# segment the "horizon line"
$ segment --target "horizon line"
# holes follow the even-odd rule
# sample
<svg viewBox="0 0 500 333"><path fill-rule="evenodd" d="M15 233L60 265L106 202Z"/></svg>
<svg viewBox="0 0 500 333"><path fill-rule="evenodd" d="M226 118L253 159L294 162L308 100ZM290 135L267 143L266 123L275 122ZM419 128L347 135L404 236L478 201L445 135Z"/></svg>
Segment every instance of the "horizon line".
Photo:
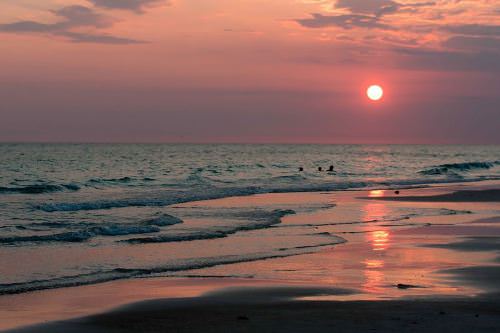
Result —
<svg viewBox="0 0 500 333"><path fill-rule="evenodd" d="M66 145L114 145L112 144L121 145L183 145L181 144L189 145L381 145L408 146L425 145L430 146L434 145L439 146L498 146L500 143L448 143L396 143L383 142L371 143L351 143L347 142L343 143L327 142L255 142L219 141L210 141L206 142L196 141L117 141L69 141L54 141L50 140L44 141L0 141L0 144L43 144Z"/></svg>

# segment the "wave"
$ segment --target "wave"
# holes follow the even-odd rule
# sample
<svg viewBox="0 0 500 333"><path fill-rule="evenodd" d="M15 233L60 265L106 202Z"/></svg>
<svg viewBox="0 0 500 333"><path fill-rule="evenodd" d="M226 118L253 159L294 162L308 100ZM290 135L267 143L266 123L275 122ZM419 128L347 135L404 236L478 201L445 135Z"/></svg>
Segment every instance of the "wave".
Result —
<svg viewBox="0 0 500 333"><path fill-rule="evenodd" d="M133 178L126 176L125 177L117 178L108 178L110 179L102 178L91 179L87 182L92 183L128 183L132 181L133 179Z"/></svg>
<svg viewBox="0 0 500 333"><path fill-rule="evenodd" d="M93 188L97 188L109 186L140 186L150 184L158 179L150 177L141 177L123 176L125 177L113 178L94 178L87 180L83 182L84 185Z"/></svg>
<svg viewBox="0 0 500 333"><path fill-rule="evenodd" d="M166 234L153 237L149 237L133 238L120 241L121 242L126 242L132 244L159 243L178 242L201 240L223 238L241 231L246 231L262 229L281 223L281 218L287 215L295 214L295 211L291 210L275 210L267 214L266 218L261 217L261 221L252 221L251 223L227 227L221 227L203 231L186 232L178 234Z"/></svg>
<svg viewBox="0 0 500 333"><path fill-rule="evenodd" d="M55 234L45 235L18 236L6 237L0 238L0 243L5 244L25 243L28 242L30 243L35 242L81 242L86 241L93 236L90 232L84 231L77 231L73 232L68 232Z"/></svg>
<svg viewBox="0 0 500 333"><path fill-rule="evenodd" d="M39 229L40 227L55 228L80 228L82 229L94 227L106 227L106 225L103 226L102 223L90 222L80 222L58 221L45 221L41 222L36 222L28 224L22 225L14 225L0 226L0 228L14 227L18 228L21 227L24 229ZM140 220L135 225L152 226L156 226L161 227L173 225L183 223L183 220L175 216L164 213L157 213L152 217L148 219ZM107 226L107 227L111 226L115 228L120 227L125 228L129 225L123 225L114 223Z"/></svg>
<svg viewBox="0 0 500 333"><path fill-rule="evenodd" d="M109 225L107 226L101 226L93 227L87 230L95 236L118 236L136 234L140 234L155 233L161 231L157 226L153 226L121 225Z"/></svg>
<svg viewBox="0 0 500 333"><path fill-rule="evenodd" d="M429 168L423 170L418 173L428 175L441 175L448 174L456 172L466 172L477 169L489 169L497 165L500 165L500 161L495 161L491 162L468 162L460 163L444 164Z"/></svg>
<svg viewBox="0 0 500 333"><path fill-rule="evenodd" d="M183 221L177 217L167 214L162 214L158 216L144 221L142 221L142 224L153 226L168 226L183 223Z"/></svg>
<svg viewBox="0 0 500 333"><path fill-rule="evenodd" d="M281 248L271 252L265 252L241 255L233 255L214 257L196 258L179 261L161 267L145 268L118 268L107 271L99 271L91 273L72 276L60 277L52 279L31 281L18 283L4 284L0 284L0 295L15 294L39 290L78 286L106 282L121 279L150 276L156 274L160 274L207 268L217 266L270 259L287 257L317 252L323 248L347 242L344 238L327 233L317 234L328 239L328 241L299 247Z"/></svg>
<svg viewBox="0 0 500 333"><path fill-rule="evenodd" d="M278 176L270 178L269 182L284 181L303 181L308 179L303 175L299 174L293 174L291 175L286 175Z"/></svg>
<svg viewBox="0 0 500 333"><path fill-rule="evenodd" d="M379 189L384 188L400 188L420 186L426 186L430 184L437 184L461 182L469 182L500 179L498 176L479 176L462 180L454 177L442 179L412 179L388 181L354 182L317 183L309 184L290 184L275 186L222 187L208 187L204 186L198 187L192 187L191 191L181 191L161 190L149 197L138 197L119 199L114 200L108 199L80 202L54 202L34 204L30 206L35 209L47 212L64 212L97 210L132 207L161 207L178 204L197 201L218 199L236 196L245 196L268 193L311 192L322 192L365 189L375 188Z"/></svg>
<svg viewBox="0 0 500 333"><path fill-rule="evenodd" d="M291 185L278 188L269 188L252 186L246 187L224 188L211 187L209 188L193 188L192 192L180 191L169 191L161 192L155 197L140 197L111 200L101 200L82 202L66 202L33 204L32 208L48 212L66 212L77 211L98 210L131 207L160 207L189 202L218 199L236 196L245 196L257 194L270 193L303 192L313 191L317 192L361 188L368 186L368 184L363 182L355 183L341 183L317 185L299 185L295 186Z"/></svg>
<svg viewBox="0 0 500 333"><path fill-rule="evenodd" d="M128 235L156 233L161 231L160 227L165 227L177 224L183 223L183 220L175 216L163 213L157 213L155 216L149 219L138 221L137 224L119 224L113 223L109 224L91 223L82 222L76 223L71 223L62 221L58 222L52 222L48 221L33 223L26 226L18 225L0 227L2 228L13 227L24 230L40 231L40 227L56 228L79 229L79 230L45 235L13 236L0 238L0 244L32 243L53 242L83 242L97 236L124 236Z"/></svg>
<svg viewBox="0 0 500 333"><path fill-rule="evenodd" d="M201 190L192 193L181 191L174 192L169 190L163 195L153 198L142 198L144 197L135 198L112 200L102 200L86 202L48 203L35 205L32 207L46 212L67 211L94 210L130 207L156 207L195 201L216 199L233 196L241 196L262 193L266 192L263 189L254 187L248 187L246 188L235 188L221 189L211 188L207 191L203 192Z"/></svg>
<svg viewBox="0 0 500 333"><path fill-rule="evenodd" d="M81 188L75 184L64 184L60 185L48 184L34 184L20 187L0 187L0 194L38 194L58 192L65 191L77 191Z"/></svg>
<svg viewBox="0 0 500 333"><path fill-rule="evenodd" d="M62 233L43 235L16 236L4 237L0 238L0 244L36 243L65 242L73 243L78 242L85 242L96 236L121 236L135 234L143 234L160 232L160 228L156 226L145 226L123 225L106 225L104 226L96 226L88 228L84 230L66 232Z"/></svg>
<svg viewBox="0 0 500 333"><path fill-rule="evenodd" d="M125 242L131 244L136 244L159 243L180 242L200 240L214 239L227 237L228 233L220 231L202 231L198 232L190 232L181 234L163 235L152 237L133 238L124 240L118 242Z"/></svg>

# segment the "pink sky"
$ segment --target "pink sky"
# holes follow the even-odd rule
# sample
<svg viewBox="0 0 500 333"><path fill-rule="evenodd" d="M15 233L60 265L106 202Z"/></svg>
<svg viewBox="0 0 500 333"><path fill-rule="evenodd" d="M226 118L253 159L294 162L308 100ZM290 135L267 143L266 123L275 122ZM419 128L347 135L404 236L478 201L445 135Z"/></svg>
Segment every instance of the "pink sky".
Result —
<svg viewBox="0 0 500 333"><path fill-rule="evenodd" d="M169 142L282 142L355 143L500 143L500 2L488 0L395 1L391 0L104 0L6 0L0 3L0 141ZM364 93L368 85L373 83L383 85L385 92L384 100L370 103Z"/></svg>

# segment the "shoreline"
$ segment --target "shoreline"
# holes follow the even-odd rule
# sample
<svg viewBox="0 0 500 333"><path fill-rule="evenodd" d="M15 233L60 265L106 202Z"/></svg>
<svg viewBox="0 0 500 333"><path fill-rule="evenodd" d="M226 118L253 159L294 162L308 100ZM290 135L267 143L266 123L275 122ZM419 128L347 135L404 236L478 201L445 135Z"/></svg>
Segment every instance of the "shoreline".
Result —
<svg viewBox="0 0 500 333"><path fill-rule="evenodd" d="M394 201L421 202L500 202L500 189L486 189L482 190L460 190L449 193L434 195L408 196L401 195L395 196L393 193L391 196L377 197L361 197L364 199Z"/></svg>
<svg viewBox="0 0 500 333"><path fill-rule="evenodd" d="M498 302L489 296L500 292L494 281L500 274L494 263L495 252L500 250L496 241L485 247L477 244L483 233L500 240L500 214L483 215L456 215L433 217L434 228L426 229L425 223L430 217L423 216L409 222L402 220L408 228L391 230L390 238L366 238L364 233L352 234L342 223L332 226L318 224L319 231L354 237L347 243L313 253L282 258L230 264L237 272L232 277L222 274L224 267L209 267L163 277L134 278L66 288L48 289L19 294L0 296L0 330L53 321L59 322L13 330L17 332L46 332L84 331L91 322L93 332L114 330L126 332L139 329L138 322L125 325L124 320L147 312L152 317L140 325L141 331L148 332L149 327L177 330L202 329L208 318L214 318L214 330L247 331L249 326L241 326L241 321L250 324L252 330L283 331L296 325L297 330L311 331L310 322L306 315L296 318L301 313L309 313L323 330L337 324L340 331L350 332L375 329L400 329L410 328L414 331L423 331L454 324L458 317L442 315L441 312L462 311L470 320L456 330L487 331L500 322L499 313L490 309L498 307ZM395 198L390 190L366 191L370 196L359 198L360 191L342 191L325 193L269 194L240 198L236 197L189 203L189 205L243 205L250 201L264 201L271 196L299 202L313 202L323 195L333 196L336 202L349 205L360 202L377 214L384 214L380 210L386 202L397 206L407 204L419 207L426 203L433 207L446 203L457 209L468 204L483 211L500 200L499 182L484 182L407 189ZM243 278L245 270L251 272L256 267L263 272L317 262L331 264L337 280L305 280L298 270L283 271L284 279L269 279L258 276ZM419 271L417 258L408 258L408 266L394 267L400 255L407 255L406 248L415 246L415 239L425 244L424 255L434 250L450 256L450 261L426 269L425 277L412 277ZM190 325L164 311L174 311L182 303L177 316L192 316ZM362 314L377 319L373 325L356 323ZM266 311L292 326L279 326L267 316ZM369 233L376 232L369 218L361 231ZM440 279L456 283L458 293L442 284ZM356 275L361 270L367 283L357 286ZM290 215L282 223L293 223L303 217ZM283 296L269 300L269 291L281 291ZM233 302L237 298L252 299L256 292L259 296L252 302ZM481 194L482 200L470 200L472 192ZM426 318L425 313L438 313L437 317ZM244 319L230 320L234 317L249 316L249 320ZM364 259L370 250L376 257ZM393 316L409 319L393 322ZM340 317L334 318L328 316L333 310ZM435 292L436 296L430 300L425 296ZM252 321L251 316L263 319L256 323ZM467 236L476 242L460 244L467 241ZM387 257L386 253L396 253L394 258ZM478 323L476 314L485 319ZM433 276L432 269L443 276ZM483 293L480 297L463 297ZM253 315L236 315L237 311ZM458 221L456 225L449 225L449 221ZM388 307L392 309L388 315L384 310ZM357 316L349 312L357 308ZM321 211L317 217L325 217ZM361 264L367 267L351 266Z"/></svg>
<svg viewBox="0 0 500 333"><path fill-rule="evenodd" d="M370 331L399 332L408 330L412 332L491 332L500 328L500 320L499 301L486 298L466 299L461 298L422 300L360 301L321 301L301 300L296 297L341 294L346 291L333 288L295 287L282 287L263 287L235 288L218 291L192 298L166 299L139 302L126 305L108 312L86 317L11 330L6 332L13 333L106 332L153 332L164 331L187 332L199 331L210 332L247 332L252 331L275 332L323 332L333 329L337 332L364 332Z"/></svg>

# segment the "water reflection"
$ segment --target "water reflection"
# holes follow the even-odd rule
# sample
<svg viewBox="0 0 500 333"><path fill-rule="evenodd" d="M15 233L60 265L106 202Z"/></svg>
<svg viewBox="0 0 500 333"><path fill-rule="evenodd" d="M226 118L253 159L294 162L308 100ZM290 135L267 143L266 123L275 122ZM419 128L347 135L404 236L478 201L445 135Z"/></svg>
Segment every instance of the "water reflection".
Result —
<svg viewBox="0 0 500 333"><path fill-rule="evenodd" d="M364 261L364 272L365 281L362 288L369 293L374 293L381 292L384 285L384 264L384 253L389 249L390 243L390 230L386 227L376 225L381 222L389 215L389 210L385 203L377 202L375 203L367 203L364 207L364 212L363 221L367 222L365 226L365 235L367 241L371 248L367 253L366 259ZM379 197L384 195L384 191L370 191L369 197Z"/></svg>
<svg viewBox="0 0 500 333"><path fill-rule="evenodd" d="M379 231L374 231L369 233L368 236L370 241L372 245L372 249L375 251L384 251L388 249L389 245L389 238L390 234L389 231L385 230L377 230Z"/></svg>
<svg viewBox="0 0 500 333"><path fill-rule="evenodd" d="M374 198L379 197L383 197L385 193L385 191L383 190L371 190L368 195L369 197Z"/></svg>
<svg viewBox="0 0 500 333"><path fill-rule="evenodd" d="M365 265L366 269L364 271L365 281L363 285L364 292L373 293L380 292L383 284L384 278L384 274L383 269L384 265L384 261L380 260L365 260Z"/></svg>
<svg viewBox="0 0 500 333"><path fill-rule="evenodd" d="M383 268L384 266L384 261L380 260L365 260L364 262L367 268L374 269L379 268Z"/></svg>
<svg viewBox="0 0 500 333"><path fill-rule="evenodd" d="M388 209L385 203L376 202L374 203L369 203L364 206L362 220L365 222L371 222L380 221L384 219L388 214Z"/></svg>

